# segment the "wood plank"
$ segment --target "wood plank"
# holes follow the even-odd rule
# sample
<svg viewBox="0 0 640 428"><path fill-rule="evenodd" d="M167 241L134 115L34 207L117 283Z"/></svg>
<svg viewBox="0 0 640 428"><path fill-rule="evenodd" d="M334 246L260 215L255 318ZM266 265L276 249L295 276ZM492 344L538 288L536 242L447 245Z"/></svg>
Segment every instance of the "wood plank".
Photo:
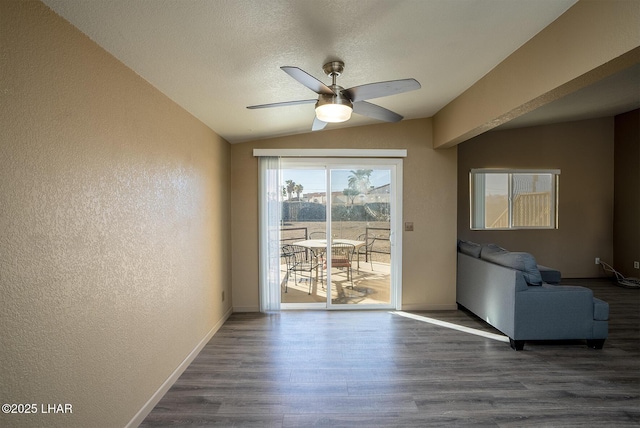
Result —
<svg viewBox="0 0 640 428"><path fill-rule="evenodd" d="M610 303L609 337L601 351L588 348L584 341L527 342L524 351L516 352L503 342L395 315L386 311L292 311L271 315L245 313L233 314L140 426L182 426L290 427L311 426L339 427L520 426L639 426L640 419L640 290L622 289L603 279L563 280L563 283L590 287L596 296ZM488 332L500 333L470 313L460 310L421 312L416 314Z"/></svg>

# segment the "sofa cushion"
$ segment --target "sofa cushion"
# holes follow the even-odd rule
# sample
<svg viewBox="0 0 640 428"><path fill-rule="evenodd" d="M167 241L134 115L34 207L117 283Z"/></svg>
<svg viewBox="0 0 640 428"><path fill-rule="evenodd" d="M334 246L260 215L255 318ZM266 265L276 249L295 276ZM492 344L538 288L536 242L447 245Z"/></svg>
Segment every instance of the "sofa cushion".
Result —
<svg viewBox="0 0 640 428"><path fill-rule="evenodd" d="M482 246L479 244L470 241L458 240L458 250L462 253L476 258L480 257Z"/></svg>
<svg viewBox="0 0 640 428"><path fill-rule="evenodd" d="M497 252L508 252L510 251L506 249L495 244L489 243L491 244L484 244L482 245L481 254L480 258L484 258L484 253L489 254Z"/></svg>
<svg viewBox="0 0 640 428"><path fill-rule="evenodd" d="M525 280L530 285L534 285L538 286L543 283L541 275L534 257L530 254L525 252L511 252L496 245L491 244L483 246L481 253L481 258L487 261L506 267L517 270L522 272Z"/></svg>
<svg viewBox="0 0 640 428"><path fill-rule="evenodd" d="M536 266L540 272L543 282L550 284L559 284L561 281L561 272L555 269L541 265Z"/></svg>

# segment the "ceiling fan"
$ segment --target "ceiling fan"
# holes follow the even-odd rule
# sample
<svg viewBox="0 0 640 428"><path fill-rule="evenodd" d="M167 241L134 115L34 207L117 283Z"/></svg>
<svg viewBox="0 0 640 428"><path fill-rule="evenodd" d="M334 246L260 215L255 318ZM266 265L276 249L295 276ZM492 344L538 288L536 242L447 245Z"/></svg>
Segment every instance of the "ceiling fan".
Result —
<svg viewBox="0 0 640 428"><path fill-rule="evenodd" d="M312 126L312 131L322 130L329 123L344 122L350 118L352 112L387 122L397 122L403 119L401 115L377 105L364 101L370 99L388 96L419 89L421 85L418 81L412 78L366 84L346 89L336 84L336 78L343 73L344 65L343 61L333 61L323 65L323 72L332 79L332 84L328 86L298 67L284 66L280 68L297 81L318 94L318 99L311 99L247 106L248 109L266 108L315 103L316 116Z"/></svg>

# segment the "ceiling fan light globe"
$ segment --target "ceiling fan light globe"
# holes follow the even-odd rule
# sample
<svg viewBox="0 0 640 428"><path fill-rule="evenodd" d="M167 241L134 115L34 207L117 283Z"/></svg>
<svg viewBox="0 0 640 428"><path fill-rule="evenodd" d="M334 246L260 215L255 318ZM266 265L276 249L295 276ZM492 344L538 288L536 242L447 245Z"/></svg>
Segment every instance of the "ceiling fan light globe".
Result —
<svg viewBox="0 0 640 428"><path fill-rule="evenodd" d="M341 95L342 88L336 85L332 85L332 89L335 93L330 95L326 94L320 94L315 109L317 119L323 122L332 123L344 122L350 119L352 111L352 104L349 99Z"/></svg>
<svg viewBox="0 0 640 428"><path fill-rule="evenodd" d="M352 109L350 106L342 104L324 104L316 107L315 112L318 119L324 122L331 123L337 123L346 121L350 119L352 111Z"/></svg>

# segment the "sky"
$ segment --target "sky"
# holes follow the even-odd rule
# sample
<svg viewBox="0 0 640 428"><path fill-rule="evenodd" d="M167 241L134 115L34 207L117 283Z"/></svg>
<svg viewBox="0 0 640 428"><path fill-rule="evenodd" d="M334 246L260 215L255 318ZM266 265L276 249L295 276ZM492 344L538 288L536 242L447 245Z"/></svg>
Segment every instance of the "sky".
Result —
<svg viewBox="0 0 640 428"><path fill-rule="evenodd" d="M282 183L290 179L303 186L303 194L309 193L322 192L326 191L325 169L283 169ZM345 169L343 170L332 170L332 185L333 191L341 191L348 187L348 178L351 174L351 169ZM374 169L370 177L370 185L377 187L390 183L390 171L387 169Z"/></svg>
<svg viewBox="0 0 640 428"><path fill-rule="evenodd" d="M488 195L506 195L508 192L508 174L486 174L485 193Z"/></svg>

